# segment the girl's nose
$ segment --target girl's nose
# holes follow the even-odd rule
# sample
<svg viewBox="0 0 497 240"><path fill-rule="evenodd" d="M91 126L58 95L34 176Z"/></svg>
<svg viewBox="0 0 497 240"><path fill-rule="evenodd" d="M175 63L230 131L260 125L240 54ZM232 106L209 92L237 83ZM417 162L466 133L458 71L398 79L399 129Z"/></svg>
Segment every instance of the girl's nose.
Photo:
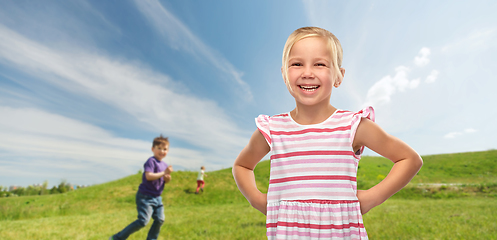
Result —
<svg viewBox="0 0 497 240"><path fill-rule="evenodd" d="M309 67L305 67L303 70L302 77L305 78L311 78L313 77L313 73L311 68Z"/></svg>

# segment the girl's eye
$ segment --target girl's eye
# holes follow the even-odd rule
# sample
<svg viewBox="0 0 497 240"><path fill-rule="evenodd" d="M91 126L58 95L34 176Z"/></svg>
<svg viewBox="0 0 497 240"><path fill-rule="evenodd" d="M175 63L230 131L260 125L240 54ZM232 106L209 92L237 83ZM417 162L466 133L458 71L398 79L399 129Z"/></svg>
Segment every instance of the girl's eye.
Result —
<svg viewBox="0 0 497 240"><path fill-rule="evenodd" d="M302 64L300 63L292 63L291 66L302 66Z"/></svg>
<svg viewBox="0 0 497 240"><path fill-rule="evenodd" d="M323 63L316 63L316 66L327 66Z"/></svg>

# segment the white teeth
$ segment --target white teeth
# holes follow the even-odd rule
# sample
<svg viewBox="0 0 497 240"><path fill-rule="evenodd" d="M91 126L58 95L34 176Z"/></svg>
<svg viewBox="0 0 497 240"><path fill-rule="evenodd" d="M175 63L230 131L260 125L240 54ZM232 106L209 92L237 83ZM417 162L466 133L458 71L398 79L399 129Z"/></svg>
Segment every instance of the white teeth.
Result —
<svg viewBox="0 0 497 240"><path fill-rule="evenodd" d="M318 85L312 86L304 86L300 85L299 87L304 90L307 91L312 91L316 90L319 86Z"/></svg>

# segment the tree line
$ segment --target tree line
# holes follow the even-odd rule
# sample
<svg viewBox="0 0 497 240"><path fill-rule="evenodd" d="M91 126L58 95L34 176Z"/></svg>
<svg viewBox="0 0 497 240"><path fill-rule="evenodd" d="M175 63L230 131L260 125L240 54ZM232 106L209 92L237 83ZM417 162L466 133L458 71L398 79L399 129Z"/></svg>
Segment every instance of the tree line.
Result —
<svg viewBox="0 0 497 240"><path fill-rule="evenodd" d="M48 189L48 181L44 181L43 184L37 185L31 185L27 187L17 187L11 188L0 186L0 197L10 197L23 196L40 195L57 194L64 193L75 190L75 187L71 184L63 181L58 185ZM83 186L79 186L80 189Z"/></svg>

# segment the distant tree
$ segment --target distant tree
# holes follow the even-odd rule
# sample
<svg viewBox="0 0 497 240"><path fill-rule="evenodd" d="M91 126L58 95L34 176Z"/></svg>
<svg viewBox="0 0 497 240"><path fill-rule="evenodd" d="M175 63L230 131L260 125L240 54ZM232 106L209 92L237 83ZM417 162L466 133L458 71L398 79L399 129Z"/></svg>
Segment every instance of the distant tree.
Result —
<svg viewBox="0 0 497 240"><path fill-rule="evenodd" d="M67 182L63 181L58 185L58 189L59 193L64 193L68 191L66 184L66 183Z"/></svg>
<svg viewBox="0 0 497 240"><path fill-rule="evenodd" d="M56 194L61 193L65 193L69 191L73 191L74 189L72 184L66 182L66 180L62 180L58 186L54 186L50 189L48 189L48 181L46 180L42 183L44 184L30 185L27 187L16 187L10 191L7 187L0 186L0 197L22 196L35 195Z"/></svg>
<svg viewBox="0 0 497 240"><path fill-rule="evenodd" d="M7 197L8 192L6 187L4 187L0 185L0 197Z"/></svg>
<svg viewBox="0 0 497 240"><path fill-rule="evenodd" d="M35 194L36 190L36 187L35 187L31 185L29 185L26 189L24 193L24 195L37 195Z"/></svg>
<svg viewBox="0 0 497 240"><path fill-rule="evenodd" d="M54 194L59 193L59 191L57 187L55 186L53 186L50 190L50 194Z"/></svg>
<svg viewBox="0 0 497 240"><path fill-rule="evenodd" d="M39 191L39 195L43 195L47 194L47 190L48 182L49 181L45 180L42 185L41 188L40 193Z"/></svg>
<svg viewBox="0 0 497 240"><path fill-rule="evenodd" d="M19 196L21 196L25 195L26 189L23 187L19 187L17 188L12 191L11 192L16 195Z"/></svg>

